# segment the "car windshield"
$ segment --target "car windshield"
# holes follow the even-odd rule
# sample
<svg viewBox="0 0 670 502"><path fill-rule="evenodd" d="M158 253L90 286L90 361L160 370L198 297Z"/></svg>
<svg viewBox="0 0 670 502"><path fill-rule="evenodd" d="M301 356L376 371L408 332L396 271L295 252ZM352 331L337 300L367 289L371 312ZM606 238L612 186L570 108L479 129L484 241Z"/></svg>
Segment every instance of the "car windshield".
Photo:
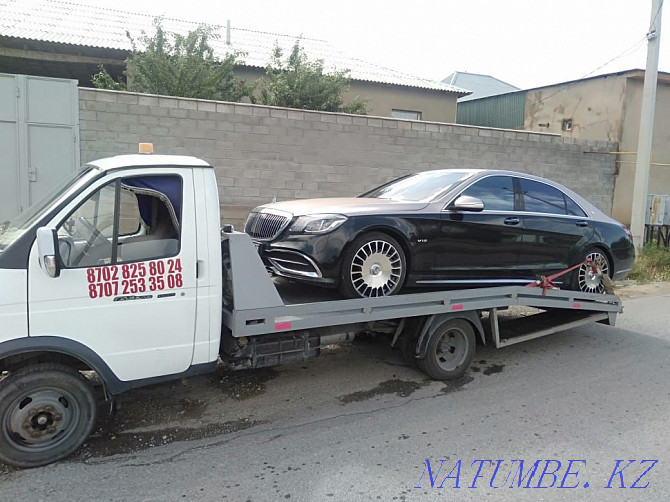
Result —
<svg viewBox="0 0 670 502"><path fill-rule="evenodd" d="M372 190L360 196L370 198L390 199L399 201L426 202L432 201L445 193L451 188L475 174L475 171L453 170L442 170L438 171L428 171L415 174L395 180Z"/></svg>
<svg viewBox="0 0 670 502"><path fill-rule="evenodd" d="M79 171L74 177L67 180L55 188L41 200L31 206L12 220L4 223L0 223L0 251L2 251L18 240L27 230L31 228L40 217L44 214L45 210L72 191L75 191L85 184L98 173L98 169L87 166Z"/></svg>

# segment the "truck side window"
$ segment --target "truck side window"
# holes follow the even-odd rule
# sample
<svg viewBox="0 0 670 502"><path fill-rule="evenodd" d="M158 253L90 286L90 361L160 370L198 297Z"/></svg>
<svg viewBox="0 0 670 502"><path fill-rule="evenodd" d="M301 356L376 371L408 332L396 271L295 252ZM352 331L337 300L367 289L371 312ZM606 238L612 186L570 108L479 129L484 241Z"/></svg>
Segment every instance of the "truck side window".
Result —
<svg viewBox="0 0 670 502"><path fill-rule="evenodd" d="M136 212L132 212L130 207L121 207L121 220L128 220L130 228L136 220L140 225L134 234L121 234L118 239L118 245L117 262L137 261L167 257L178 254L180 245L180 235L182 194L181 179L177 176L142 176L144 177L127 178L121 179L121 190L132 194L136 202Z"/></svg>
<svg viewBox="0 0 670 502"><path fill-rule="evenodd" d="M104 186L94 193L71 214L57 229L58 233L59 249L62 264L65 268L86 267L110 262L112 253L112 242L114 222L115 184L113 182Z"/></svg>
<svg viewBox="0 0 670 502"><path fill-rule="evenodd" d="M162 258L177 255L180 247L181 193L181 178L177 176L153 176L125 177L102 187L81 204L58 228L60 258L64 268L86 267Z"/></svg>

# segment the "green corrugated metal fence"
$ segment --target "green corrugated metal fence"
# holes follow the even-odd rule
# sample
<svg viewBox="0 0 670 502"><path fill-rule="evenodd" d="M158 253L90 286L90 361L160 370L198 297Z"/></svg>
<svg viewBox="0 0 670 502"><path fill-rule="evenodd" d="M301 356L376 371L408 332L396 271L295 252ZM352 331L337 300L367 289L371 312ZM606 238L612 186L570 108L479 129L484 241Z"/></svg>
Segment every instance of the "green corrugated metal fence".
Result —
<svg viewBox="0 0 670 502"><path fill-rule="evenodd" d="M457 123L471 125L487 127L506 128L514 129L523 127L524 122L525 92L514 92L475 100L458 103L457 108Z"/></svg>

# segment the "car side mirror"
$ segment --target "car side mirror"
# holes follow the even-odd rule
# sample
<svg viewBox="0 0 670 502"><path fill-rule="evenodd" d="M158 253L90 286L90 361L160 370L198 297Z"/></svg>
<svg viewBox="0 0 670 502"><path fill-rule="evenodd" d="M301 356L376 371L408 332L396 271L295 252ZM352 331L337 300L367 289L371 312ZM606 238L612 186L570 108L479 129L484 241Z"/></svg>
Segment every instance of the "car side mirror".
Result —
<svg viewBox="0 0 670 502"><path fill-rule="evenodd" d="M459 196L454 202L452 206L453 209L462 211L479 212L484 209L484 203L479 199L474 197L468 196Z"/></svg>
<svg viewBox="0 0 670 502"><path fill-rule="evenodd" d="M37 228L37 234L36 238L40 265L48 276L54 278L58 277L60 274L60 269L58 255L58 245L57 230L45 227Z"/></svg>

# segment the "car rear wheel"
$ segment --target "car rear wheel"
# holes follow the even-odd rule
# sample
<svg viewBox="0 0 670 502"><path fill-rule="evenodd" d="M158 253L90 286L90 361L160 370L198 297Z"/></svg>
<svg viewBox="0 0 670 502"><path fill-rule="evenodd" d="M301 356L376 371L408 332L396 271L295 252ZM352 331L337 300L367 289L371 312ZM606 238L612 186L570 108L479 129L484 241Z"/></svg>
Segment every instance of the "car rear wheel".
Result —
<svg viewBox="0 0 670 502"><path fill-rule="evenodd" d="M605 292L605 281L604 276L610 277L611 269L608 258L602 250L597 248L590 248L584 253L582 262L589 260L593 263L583 263L575 272L573 279L573 289L578 291L601 294Z"/></svg>
<svg viewBox="0 0 670 502"><path fill-rule="evenodd" d="M379 297L397 294L403 285L406 273L406 259L402 248L396 240L386 234L379 232L373 232L361 236L354 240L344 253L341 267L340 290L343 295L349 298L368 297Z"/></svg>

